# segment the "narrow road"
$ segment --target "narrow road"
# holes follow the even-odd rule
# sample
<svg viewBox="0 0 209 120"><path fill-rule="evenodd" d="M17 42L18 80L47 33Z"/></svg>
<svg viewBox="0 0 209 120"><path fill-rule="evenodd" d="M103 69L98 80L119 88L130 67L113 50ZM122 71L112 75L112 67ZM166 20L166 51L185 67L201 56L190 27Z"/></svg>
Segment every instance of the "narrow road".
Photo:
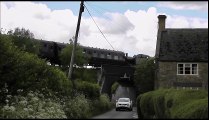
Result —
<svg viewBox="0 0 209 120"><path fill-rule="evenodd" d="M136 107L133 107L133 111L115 111L115 109L112 109L112 110L100 115L94 117L91 119L138 119L137 111Z"/></svg>

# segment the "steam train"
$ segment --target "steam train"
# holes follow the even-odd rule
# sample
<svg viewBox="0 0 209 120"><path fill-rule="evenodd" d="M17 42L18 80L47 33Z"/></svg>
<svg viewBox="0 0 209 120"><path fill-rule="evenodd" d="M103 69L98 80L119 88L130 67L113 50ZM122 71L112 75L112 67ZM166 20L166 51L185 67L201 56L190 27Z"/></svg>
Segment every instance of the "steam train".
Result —
<svg viewBox="0 0 209 120"><path fill-rule="evenodd" d="M88 64L92 66L99 67L103 64L120 65L125 66L129 65L133 65L137 64L137 59L143 58L147 58L150 56L141 54L131 57L128 57L128 54L120 51L109 50L105 49L96 48L84 46L79 46L82 48L84 56L86 56L90 59ZM64 43L54 42L52 41L38 40L40 44L40 49L39 56L46 59L52 64L56 64L60 65L61 63L60 59L59 58L59 54L63 48L64 48L69 44Z"/></svg>

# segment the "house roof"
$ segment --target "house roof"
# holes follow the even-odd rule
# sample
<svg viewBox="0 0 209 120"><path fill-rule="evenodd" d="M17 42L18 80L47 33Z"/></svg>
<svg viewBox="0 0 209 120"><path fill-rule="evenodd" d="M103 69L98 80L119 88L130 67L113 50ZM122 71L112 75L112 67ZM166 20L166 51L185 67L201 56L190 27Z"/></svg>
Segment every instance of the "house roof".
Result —
<svg viewBox="0 0 209 120"><path fill-rule="evenodd" d="M168 61L195 62L193 61L200 62L207 62L208 60L208 29L165 29L165 30L161 32L160 41L159 57L159 61Z"/></svg>

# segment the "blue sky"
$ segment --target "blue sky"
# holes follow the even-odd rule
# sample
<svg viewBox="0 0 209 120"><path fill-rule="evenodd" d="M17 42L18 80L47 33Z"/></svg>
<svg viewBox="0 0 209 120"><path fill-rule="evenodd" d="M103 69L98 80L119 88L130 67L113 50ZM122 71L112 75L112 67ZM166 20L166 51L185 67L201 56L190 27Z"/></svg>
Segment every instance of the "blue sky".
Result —
<svg viewBox="0 0 209 120"><path fill-rule="evenodd" d="M158 10L158 12L165 13L172 15L179 15L187 17L195 17L208 18L208 13L207 11L193 10L177 10L169 8L159 6L160 2L149 1L139 2L133 1L127 2L121 1L116 2L112 1L99 1L101 2L93 1L88 1L84 3L86 4L86 5L92 13L92 14L96 16L101 16L95 11L104 12L116 12L123 13L128 10L137 11L140 9L141 10L146 10L150 7L156 7ZM79 11L80 3L79 1L67 2L68 1L57 2L50 1L46 2L40 2L46 4L47 6L53 10L70 9L72 10L75 15L78 15ZM87 11L85 14L84 12L84 16L88 16Z"/></svg>

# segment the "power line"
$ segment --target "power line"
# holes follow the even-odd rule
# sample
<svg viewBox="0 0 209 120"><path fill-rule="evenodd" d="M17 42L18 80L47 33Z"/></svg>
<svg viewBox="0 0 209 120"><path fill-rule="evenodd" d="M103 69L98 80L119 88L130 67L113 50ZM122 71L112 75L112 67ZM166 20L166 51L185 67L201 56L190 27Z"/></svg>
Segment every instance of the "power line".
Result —
<svg viewBox="0 0 209 120"><path fill-rule="evenodd" d="M114 50L115 50L108 40L107 39L101 30L98 26L93 18L90 13L86 6L84 4L84 6L92 19L96 25L100 32L103 36L105 39L110 45L113 49Z"/></svg>
<svg viewBox="0 0 209 120"><path fill-rule="evenodd" d="M95 8L95 6L92 6L86 2L87 4L86 4L88 8L92 9L91 13L92 11L98 15L103 15L104 18L106 18L106 19L111 20L109 17L109 16L103 15L105 13L105 11L100 11L101 9L97 9L97 8ZM104 12L104 13L103 12Z"/></svg>
<svg viewBox="0 0 209 120"><path fill-rule="evenodd" d="M104 16L106 18L111 21L107 21L109 24L112 24L110 25L111 28L112 26L116 26L118 30L120 30L120 31L124 31L125 29L128 29L124 26L124 24L121 24L117 22L114 22L114 19L110 19L109 17ZM93 10L93 12L95 11L98 14L99 13L99 16L100 14L103 15L103 13L102 12L106 12L102 10L102 12L100 12L101 8L98 7L96 8L96 6L93 5L92 7L89 3L86 2L89 7L90 8ZM97 8L99 8L98 10ZM103 8L104 9L104 8ZM109 12L109 11L108 11ZM112 21L112 22L111 22Z"/></svg>
<svg viewBox="0 0 209 120"><path fill-rule="evenodd" d="M93 4L89 2L88 3L86 2L88 4L90 4L96 7L100 8L100 11L102 9L109 12L112 12L112 10L105 8L104 8L101 6Z"/></svg>

